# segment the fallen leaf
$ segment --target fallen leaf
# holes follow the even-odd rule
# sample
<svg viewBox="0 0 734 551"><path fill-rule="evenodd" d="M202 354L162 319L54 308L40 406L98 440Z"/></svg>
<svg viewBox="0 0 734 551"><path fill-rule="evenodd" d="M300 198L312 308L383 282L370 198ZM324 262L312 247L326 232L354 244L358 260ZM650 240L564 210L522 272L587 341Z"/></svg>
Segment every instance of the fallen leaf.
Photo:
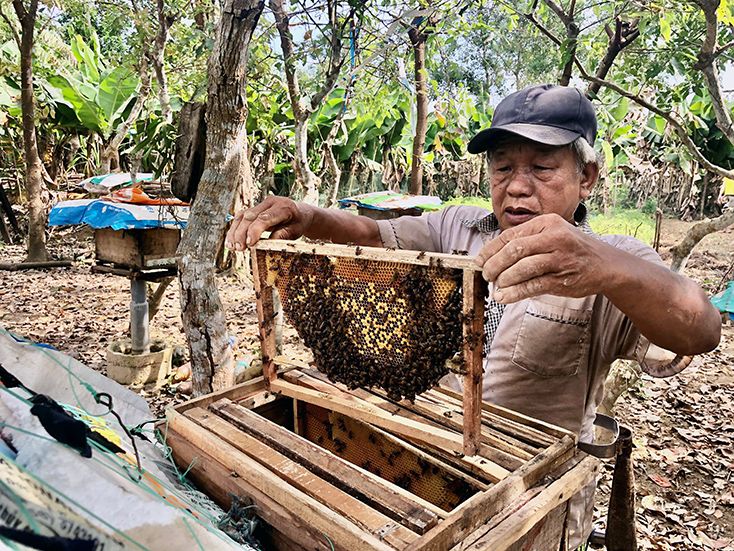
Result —
<svg viewBox="0 0 734 551"><path fill-rule="evenodd" d="M664 477L660 475L652 474L648 474L649 478L656 484L661 487L666 488L671 487L672 485L671 481Z"/></svg>
<svg viewBox="0 0 734 551"><path fill-rule="evenodd" d="M660 513L665 515L665 501L662 497L648 495L643 497L641 501L642 506L647 510Z"/></svg>
<svg viewBox="0 0 734 551"><path fill-rule="evenodd" d="M713 540L713 539L707 536L704 532L700 531L696 531L696 533L700 539L702 544L707 547L715 549L721 549L727 546L732 540L728 539Z"/></svg>

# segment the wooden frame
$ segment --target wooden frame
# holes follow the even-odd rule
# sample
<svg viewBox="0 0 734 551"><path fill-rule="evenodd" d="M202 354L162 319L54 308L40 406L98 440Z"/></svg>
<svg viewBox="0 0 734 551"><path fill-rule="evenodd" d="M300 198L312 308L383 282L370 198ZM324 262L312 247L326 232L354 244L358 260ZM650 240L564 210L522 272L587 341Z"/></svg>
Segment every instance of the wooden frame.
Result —
<svg viewBox="0 0 734 551"><path fill-rule="evenodd" d="M416 403L389 401L383 393L365 390L348 391L343 385L333 383L315 369L281 369L267 391L264 379L254 380L219 393L199 398L167 411L166 439L175 460L182 468L191 467L191 474L218 503L228 508L227 490L253 498L259 514L274 526L275 549L358 549L388 551L461 551L465 550L512 551L545 533L554 522L555 531L538 540L560 542L567 500L595 477L598 462L575 449L576 438L566 430L485 403L480 404L481 420L477 455L470 458L428 441L424 433L443 433L442 437L456 445L462 444L461 395L441 386ZM441 469L440 477L451 476L471 483L474 493L448 511L423 498L296 433L294 415L299 406L292 401L328 409L335 415L347 411L352 421L370 429L376 436ZM266 419L264 411L280 405L294 410L281 418L291 420L293 431ZM393 420L386 429L370 424L376 420L381 426L385 417ZM546 545L527 549L551 549ZM568 467L570 458L579 464ZM273 363L286 364L280 357Z"/></svg>
<svg viewBox="0 0 734 551"><path fill-rule="evenodd" d="M458 255L411 251L392 251L379 248L310 243L282 240L260 240L251 250L252 267L255 286L263 363L263 371L267 388L275 387L281 392L287 393L293 390L276 380L277 367L274 361L276 347L275 336L275 313L273 305L273 287L267 285L266 274L261 274L258 259L269 252L297 253L341 258L380 261L432 267L437 266L462 270L463 310L464 363L466 372L463 376L463 436L461 447L457 448L454 441L449 442L442 438L442 434L433 434L437 444L468 456L478 455L481 420L481 386L483 370L482 357L484 322L484 308L486 284L481 275L481 269L472 258ZM380 420L372 419L375 424L380 424Z"/></svg>

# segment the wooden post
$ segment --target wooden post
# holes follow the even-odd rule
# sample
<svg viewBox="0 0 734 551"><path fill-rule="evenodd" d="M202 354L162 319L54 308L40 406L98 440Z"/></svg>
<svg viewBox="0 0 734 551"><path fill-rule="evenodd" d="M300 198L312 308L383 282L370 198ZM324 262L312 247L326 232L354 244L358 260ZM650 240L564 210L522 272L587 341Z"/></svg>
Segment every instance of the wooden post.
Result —
<svg viewBox="0 0 734 551"><path fill-rule="evenodd" d="M464 368L466 372L463 378L463 420L464 424L463 433L463 453L468 456L477 455L481 437L481 415L482 409L481 398L483 367L482 351L483 347L484 313L484 283L481 272L467 270L463 271L463 306Z"/></svg>
<svg viewBox="0 0 734 551"><path fill-rule="evenodd" d="M252 247L250 254L256 299L260 338L263 370L263 375L267 389L270 390L270 383L276 379L277 371L274 360L276 352L275 312L273 301L273 287L268 286L266 282L266 274L260 274L258 263L258 251Z"/></svg>

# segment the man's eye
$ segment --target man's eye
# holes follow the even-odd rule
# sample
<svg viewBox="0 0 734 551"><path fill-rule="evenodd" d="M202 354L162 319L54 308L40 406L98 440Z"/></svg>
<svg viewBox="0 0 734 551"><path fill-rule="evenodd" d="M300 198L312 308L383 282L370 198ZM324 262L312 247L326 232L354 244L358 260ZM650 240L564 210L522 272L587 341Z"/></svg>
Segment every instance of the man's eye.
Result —
<svg viewBox="0 0 734 551"><path fill-rule="evenodd" d="M551 170L551 168L546 166L536 165L535 168L535 170L540 170L542 171Z"/></svg>
<svg viewBox="0 0 734 551"><path fill-rule="evenodd" d="M498 166L500 167L496 167L497 172L507 172L511 169L510 168L509 166Z"/></svg>

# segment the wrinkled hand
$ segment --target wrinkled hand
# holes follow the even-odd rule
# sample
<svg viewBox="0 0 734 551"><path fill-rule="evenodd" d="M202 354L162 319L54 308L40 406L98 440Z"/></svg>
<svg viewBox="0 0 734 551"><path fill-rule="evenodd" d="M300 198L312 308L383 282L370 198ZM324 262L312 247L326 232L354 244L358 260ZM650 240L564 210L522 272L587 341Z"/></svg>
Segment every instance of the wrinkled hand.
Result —
<svg viewBox="0 0 734 551"><path fill-rule="evenodd" d="M260 204L252 208L239 211L235 216L225 240L225 246L231 250L242 251L246 247L254 245L265 231L271 231L271 238L278 239L296 239L302 236L308 224L308 214L293 201L285 197L269 196Z"/></svg>
<svg viewBox="0 0 734 551"><path fill-rule="evenodd" d="M606 279L611 275L607 273L603 250L604 243L585 234L556 214L540 216L505 231L482 248L476 259L477 264L483 268L483 278L495 284L494 298L497 302L505 304L544 294L578 298L602 292Z"/></svg>

